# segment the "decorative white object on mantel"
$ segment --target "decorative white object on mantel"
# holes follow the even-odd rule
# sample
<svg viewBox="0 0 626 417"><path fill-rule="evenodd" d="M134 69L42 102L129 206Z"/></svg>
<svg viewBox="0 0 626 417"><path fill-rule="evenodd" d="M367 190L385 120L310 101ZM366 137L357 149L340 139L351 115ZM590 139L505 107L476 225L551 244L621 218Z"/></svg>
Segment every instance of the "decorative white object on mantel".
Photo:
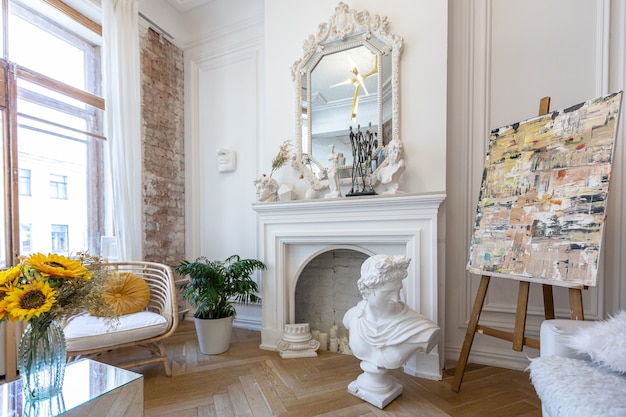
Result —
<svg viewBox="0 0 626 417"><path fill-rule="evenodd" d="M294 186L290 184L282 184L279 188L277 193L279 201L288 201L297 200L298 196L295 190L294 191Z"/></svg>
<svg viewBox="0 0 626 417"><path fill-rule="evenodd" d="M440 280L437 267L438 237L437 229L439 208L446 196L442 193L389 195L332 199L303 200L269 203L255 203L251 206L257 213L258 258L263 260L267 267L263 272L262 289L262 299L261 348L276 351L286 323L295 323L295 292L300 273L311 260L321 253L341 249L351 249L371 256L377 253L406 256L412 259L404 285L406 292L406 305L444 328L439 321ZM409 358L403 367L405 372L411 375L436 380L442 379L444 355L443 347L439 346L428 354L418 352Z"/></svg>
<svg viewBox="0 0 626 417"><path fill-rule="evenodd" d="M389 143L387 148L388 158L387 157L388 163L386 166L380 168L377 173L377 178L385 189L382 194L386 195L393 194L399 194L403 192L399 190L398 180L405 170L405 163L403 157L403 146L401 142L394 139Z"/></svg>
<svg viewBox="0 0 626 417"><path fill-rule="evenodd" d="M277 201L279 186L278 182L276 180L265 174L261 174L254 180L254 184L256 189L257 201L262 202L273 202Z"/></svg>
<svg viewBox="0 0 626 417"><path fill-rule="evenodd" d="M278 346L279 355L283 358L292 358L315 357L317 356L317 350L320 346L320 342L314 339L310 331L309 323L299 323L295 324L285 324L284 331Z"/></svg>

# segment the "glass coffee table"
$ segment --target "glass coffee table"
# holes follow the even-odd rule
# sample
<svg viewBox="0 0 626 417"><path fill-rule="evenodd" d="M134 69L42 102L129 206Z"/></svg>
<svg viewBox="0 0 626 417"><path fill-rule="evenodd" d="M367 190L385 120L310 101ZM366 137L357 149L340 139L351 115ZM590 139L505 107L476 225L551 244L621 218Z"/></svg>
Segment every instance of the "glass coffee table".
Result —
<svg viewBox="0 0 626 417"><path fill-rule="evenodd" d="M54 416L73 417L89 415L96 415L104 417L143 417L143 375L88 359L83 359L67 364L62 392L55 397L45 400L28 402L24 399L20 380L0 385L0 415L8 417L50 417Z"/></svg>

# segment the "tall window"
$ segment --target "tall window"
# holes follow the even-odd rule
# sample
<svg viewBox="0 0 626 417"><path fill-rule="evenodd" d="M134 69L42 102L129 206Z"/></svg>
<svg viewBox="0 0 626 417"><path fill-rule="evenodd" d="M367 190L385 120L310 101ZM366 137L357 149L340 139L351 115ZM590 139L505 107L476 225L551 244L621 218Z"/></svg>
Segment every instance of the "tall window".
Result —
<svg viewBox="0 0 626 417"><path fill-rule="evenodd" d="M12 230L6 230L3 254L10 264L15 254L27 255L31 252L54 252L73 253L88 250L92 253L100 253L100 237L104 234L103 145L102 125L104 104L101 94L100 52L101 32L99 26L58 0L7 0L8 8L2 10L6 24L2 31L7 46L0 65L5 72L9 93L1 110L7 112L9 124L4 130L5 144L14 141L3 149L13 149L4 172L19 172L19 178L12 178L13 186L5 194L10 200L9 223Z"/></svg>
<svg viewBox="0 0 626 417"><path fill-rule="evenodd" d="M62 175L50 174L50 198L57 199L67 199L67 176Z"/></svg>

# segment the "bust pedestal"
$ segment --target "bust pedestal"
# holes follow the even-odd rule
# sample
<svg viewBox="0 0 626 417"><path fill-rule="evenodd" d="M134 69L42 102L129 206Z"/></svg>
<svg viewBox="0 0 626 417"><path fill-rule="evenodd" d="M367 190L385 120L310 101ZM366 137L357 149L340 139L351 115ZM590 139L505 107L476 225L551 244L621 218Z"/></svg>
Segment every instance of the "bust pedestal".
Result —
<svg viewBox="0 0 626 417"><path fill-rule="evenodd" d="M348 386L348 392L355 396L364 400L381 409L385 407L402 393L402 385L394 381L388 374L389 369L381 368L367 361L362 361L360 366L364 373L359 375L356 380L352 381Z"/></svg>

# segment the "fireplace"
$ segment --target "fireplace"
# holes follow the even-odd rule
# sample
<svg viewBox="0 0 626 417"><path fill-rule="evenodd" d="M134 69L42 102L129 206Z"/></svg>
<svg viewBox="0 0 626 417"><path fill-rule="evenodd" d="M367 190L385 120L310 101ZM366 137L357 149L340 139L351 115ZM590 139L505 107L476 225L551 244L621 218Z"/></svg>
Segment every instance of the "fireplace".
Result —
<svg viewBox="0 0 626 417"><path fill-rule="evenodd" d="M444 310L438 303L444 296L438 292L441 285L437 271L437 219L439 207L445 197L441 194L358 197L335 199L305 200L253 204L253 209L257 212L259 246L262 259L267 265L261 284L262 298L262 312L261 349L276 350L285 325L295 323L295 290L301 272L309 262L319 254L334 250L350 249L370 255L378 253L404 255L412 258L408 277L403 281L407 305L438 324L443 329L443 322L439 320L439 312ZM432 379L440 379L443 366L443 342L429 354L417 354L408 361L403 370L409 374Z"/></svg>

